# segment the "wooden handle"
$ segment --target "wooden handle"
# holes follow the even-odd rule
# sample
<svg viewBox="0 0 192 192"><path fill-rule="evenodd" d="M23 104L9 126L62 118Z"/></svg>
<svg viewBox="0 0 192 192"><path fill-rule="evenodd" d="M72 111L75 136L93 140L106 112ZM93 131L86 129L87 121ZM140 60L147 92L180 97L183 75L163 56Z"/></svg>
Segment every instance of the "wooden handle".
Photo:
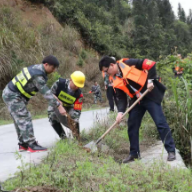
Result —
<svg viewBox="0 0 192 192"><path fill-rule="evenodd" d="M150 91L147 89L133 104L126 110L122 117L123 118L128 112L132 110L135 105L139 103L139 101ZM116 120L111 127L107 130L106 131L96 142L97 145L111 130L118 124L118 123Z"/></svg>

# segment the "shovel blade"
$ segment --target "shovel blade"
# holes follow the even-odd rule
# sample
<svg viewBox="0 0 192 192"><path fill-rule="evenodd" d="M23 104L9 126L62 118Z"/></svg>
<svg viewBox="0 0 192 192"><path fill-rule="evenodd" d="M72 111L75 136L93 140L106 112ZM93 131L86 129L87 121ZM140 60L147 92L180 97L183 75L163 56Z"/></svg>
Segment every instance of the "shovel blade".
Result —
<svg viewBox="0 0 192 192"><path fill-rule="evenodd" d="M91 141L91 142L85 145L84 148L87 148L91 150L92 153L93 151L93 153L97 151L98 150L97 147L96 143L93 141Z"/></svg>

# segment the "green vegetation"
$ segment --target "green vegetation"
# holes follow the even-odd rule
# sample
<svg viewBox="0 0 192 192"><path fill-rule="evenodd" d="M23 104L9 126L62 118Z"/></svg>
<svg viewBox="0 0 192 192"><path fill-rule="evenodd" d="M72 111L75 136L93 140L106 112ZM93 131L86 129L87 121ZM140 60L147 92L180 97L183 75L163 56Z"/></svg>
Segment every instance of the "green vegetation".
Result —
<svg viewBox="0 0 192 192"><path fill-rule="evenodd" d="M13 121L11 120L0 120L0 125L4 125L13 123Z"/></svg>
<svg viewBox="0 0 192 192"><path fill-rule="evenodd" d="M60 77L70 78L70 74L75 70L81 70L92 79L101 77L97 65L98 60L94 58L96 53L92 50L84 49L83 45L80 41L80 36L77 30L75 30L73 26L67 25L61 27L58 22L53 20L53 16L50 21L41 21L40 24L36 24L31 20L24 21L21 9L5 6L0 8L0 23L1 27L0 32L0 74L0 95L6 85L24 66L28 66L36 63L40 63L45 55L53 54L58 57L61 65L57 72L49 76L48 86L51 87L53 83ZM42 113L46 115L47 102L40 96L34 98L29 104L29 109L32 113L33 117ZM1 98L0 99L0 104L1 108L0 113L0 119L1 123L5 123L4 120L9 120L10 118L9 114ZM79 54L83 59L83 66L89 65L90 68L94 68L94 73L86 74L90 71L83 68L79 69L77 63ZM36 8L33 10L39 10L38 6L33 5ZM31 3L28 2L27 6L31 6Z"/></svg>
<svg viewBox="0 0 192 192"><path fill-rule="evenodd" d="M33 120L38 119L47 118L47 114L45 112L44 114L38 115L33 116L32 118ZM0 120L0 125L12 124L13 122L13 120L11 119L9 120Z"/></svg>
<svg viewBox="0 0 192 192"><path fill-rule="evenodd" d="M174 138L176 145L179 149L183 156L186 162L191 164L191 155L192 153L191 148L191 144L192 128L191 130L192 122L191 116L192 114L192 88L191 73L192 67L191 69L192 63L192 54L187 54L189 55L182 60L175 56L169 56L162 60L158 62L157 67L159 74L162 78L162 82L166 85L167 89L163 105L165 115L172 130ZM172 70L176 65L184 68L184 75L180 78L175 78Z"/></svg>
<svg viewBox="0 0 192 192"><path fill-rule="evenodd" d="M44 111L42 110L39 111L41 112L35 113L35 110L34 112L32 108L31 111L32 109L32 119L34 120L36 119L47 118L47 112L45 109ZM84 105L82 111L82 112L87 111L99 109L102 109L102 107L98 105L94 105L88 104L90 105ZM2 119L0 119L0 125L4 125L13 123L13 121L10 117L4 120ZM33 106L30 107L34 108Z"/></svg>
<svg viewBox="0 0 192 192"><path fill-rule="evenodd" d="M135 191L139 192L150 191L181 191L190 192L192 189L191 174L190 170L173 169L169 167L162 162L157 162L149 166L138 161L133 164L121 164L122 159L128 154L128 146L126 129L124 124L115 129L106 137L104 142L109 146L108 150L104 152L88 153L82 146L90 141L99 137L108 127L111 121L106 121L94 129L88 134L83 133L82 138L83 142L80 146L76 141L69 140L59 141L40 165L25 164L22 157L18 152L16 155L17 159L21 161L21 166L18 167L18 171L15 175L16 177L5 182L3 186L8 190L29 191L37 190L37 185L39 190L45 191L51 188L53 190L80 192L95 191L107 192L110 191Z"/></svg>
<svg viewBox="0 0 192 192"><path fill-rule="evenodd" d="M79 55L79 60L77 61L77 65L81 67L84 65L84 62L82 57L80 56Z"/></svg>
<svg viewBox="0 0 192 192"><path fill-rule="evenodd" d="M59 29L56 22L54 26L54 24L46 22L46 21L39 26L33 27L34 23L29 23L27 24L22 21L21 17L17 11L17 15L12 8L6 7L1 8L0 17L1 30L0 31L0 51L2 55L1 88L3 88L12 78L15 75L20 71L22 67L37 63L41 63L43 55L53 54L58 57L61 64L58 73L53 74L49 80L48 84L52 85L53 82L60 76L64 76L69 77L69 73L73 72L77 66L73 62L75 56L81 53L85 58L85 53L81 51L83 46L77 43L80 37L77 31L72 27L66 25L65 27ZM89 57L93 57L95 56L90 54Z"/></svg>
<svg viewBox="0 0 192 192"><path fill-rule="evenodd" d="M192 122L191 118L192 104L192 54L188 54L192 48L192 13L190 9L189 17L185 15L183 8L179 5L178 20L174 15L169 0L133 0L133 7L125 0L108 0L104 1L92 0L30 0L36 2L38 7L40 2L47 6L62 25L62 26L46 21L37 26L30 21L24 22L21 16L21 11L15 11L13 7L0 7L0 51L1 63L0 90L4 88L8 81L25 66L41 62L43 55L55 54L61 63L59 71L51 76L48 83L50 87L60 76L68 78L70 73L77 69L86 73L86 90L96 78L99 84L104 84L98 68L98 58L105 53L118 58L122 57L149 58L158 60L157 69L162 81L166 86L167 90L163 104L165 115L172 130L176 145L184 156L186 160L190 161L192 134ZM98 191L102 192L107 191L183 191L187 192L192 190L191 174L190 170L171 169L161 162L156 162L149 167L137 161L134 165L122 165L121 161L129 152L126 127L124 123L105 137L104 143L110 148L107 152L101 152L94 154L88 153L81 147L85 144L100 137L103 132L108 128L111 121L107 120L89 133L82 133L82 144L69 140L59 141L42 163L38 166L24 163L20 154L16 155L21 164L15 178L4 183L5 188L9 190L26 191L38 186L42 189L48 187L62 191ZM151 144L158 136L154 124L147 113L141 127L140 135L141 147ZM29 109L34 117L46 114L47 103L39 96L30 101ZM184 68L184 74L182 79L174 78L172 70L177 65ZM0 115L2 119L10 119L2 101L0 101L1 107ZM176 57L176 53L180 53L187 58L181 60ZM94 110L92 106L86 108ZM5 122L0 119L0 124ZM99 55L93 50L98 51Z"/></svg>
<svg viewBox="0 0 192 192"><path fill-rule="evenodd" d="M35 2L41 2L49 8L57 19L63 24L67 23L73 25L80 33L84 42L93 48L101 54L107 54L115 56L118 58L123 57L132 57L141 58L146 57L157 60L160 55L168 55L174 52L174 46L178 47L178 51L183 55L187 55L192 49L192 13L190 9L188 17L180 3L178 7L178 20L174 13L169 0L132 0L131 3L127 0L108 0L104 1L92 0L39 0Z"/></svg>

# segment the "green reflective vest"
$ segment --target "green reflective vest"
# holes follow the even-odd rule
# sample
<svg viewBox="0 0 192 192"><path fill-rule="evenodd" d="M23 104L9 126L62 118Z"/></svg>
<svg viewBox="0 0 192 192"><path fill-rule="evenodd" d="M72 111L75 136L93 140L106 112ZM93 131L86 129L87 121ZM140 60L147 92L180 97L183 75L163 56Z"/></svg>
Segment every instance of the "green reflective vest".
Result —
<svg viewBox="0 0 192 192"><path fill-rule="evenodd" d="M35 76L39 75L44 77L47 82L47 78L45 72L42 71L38 69L33 68L34 65L31 66L23 68L21 72L16 75L12 80L12 81L9 82L8 86L10 89L11 90L15 92L18 91L24 96L28 99L29 99L36 94L38 90L37 91L27 92L25 91L25 87L29 81L30 80Z"/></svg>

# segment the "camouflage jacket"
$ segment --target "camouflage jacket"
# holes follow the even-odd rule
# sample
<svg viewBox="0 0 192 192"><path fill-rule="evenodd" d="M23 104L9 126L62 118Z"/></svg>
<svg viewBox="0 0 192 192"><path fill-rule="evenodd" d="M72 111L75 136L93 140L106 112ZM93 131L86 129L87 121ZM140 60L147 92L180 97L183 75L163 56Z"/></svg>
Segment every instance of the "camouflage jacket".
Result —
<svg viewBox="0 0 192 192"><path fill-rule="evenodd" d="M68 113L69 111L70 113L70 115L72 119L74 119L79 120L81 113L81 111L83 96L82 92L80 96L80 97L76 99L76 100L73 105L69 106L70 107L65 107ZM51 90L54 95L56 95L57 89L58 89L59 81L58 79L53 85L52 84ZM67 92L69 95L73 95L74 91L73 91L69 88L69 84L70 80L68 79L66 79L66 83L65 83L67 88ZM54 110L52 106L49 106L48 108L48 112L53 112ZM78 105L78 107L75 106ZM80 105L81 107L79 107Z"/></svg>
<svg viewBox="0 0 192 192"><path fill-rule="evenodd" d="M31 92L37 90L38 90L39 93L43 95L43 97L50 103L48 104L54 108L58 106L59 104L59 103L52 93L48 86L47 87L46 81L43 76L37 75L39 76L35 76L26 84L25 89L26 92ZM20 96L22 100L26 103L28 102L25 97L24 98L20 92L14 92L10 90L10 94L13 95L13 92L17 97ZM46 74L43 64L37 64L32 67L34 68L42 71ZM7 91L6 94L9 94Z"/></svg>
<svg viewBox="0 0 192 192"><path fill-rule="evenodd" d="M95 94L99 94L101 92L100 87L100 85L93 85L91 89L91 91Z"/></svg>

